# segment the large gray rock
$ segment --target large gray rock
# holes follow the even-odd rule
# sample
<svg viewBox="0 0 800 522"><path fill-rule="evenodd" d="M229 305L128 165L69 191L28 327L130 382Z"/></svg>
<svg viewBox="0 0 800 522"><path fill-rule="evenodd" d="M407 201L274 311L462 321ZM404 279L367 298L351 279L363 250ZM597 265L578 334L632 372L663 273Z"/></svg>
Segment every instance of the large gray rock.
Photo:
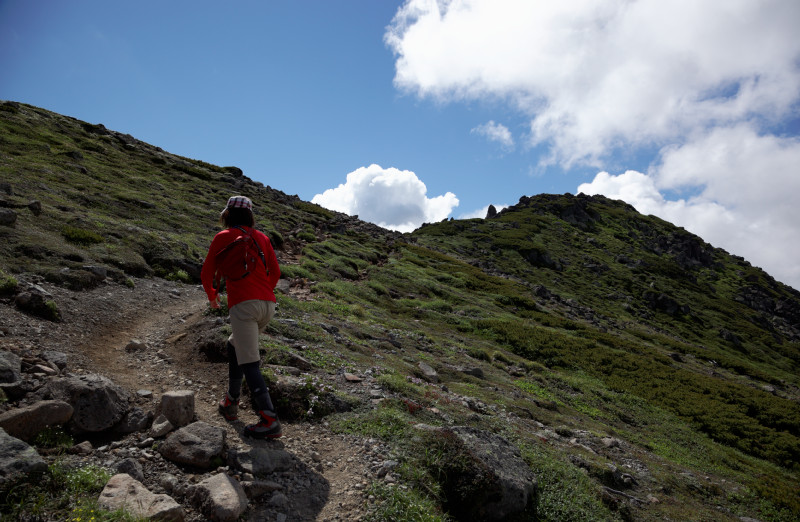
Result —
<svg viewBox="0 0 800 522"><path fill-rule="evenodd" d="M23 474L38 472L45 472L47 469L47 465L40 455L36 451L36 450L23 441L9 435L4 430L0 429L0 486L13 477L18 474Z"/></svg>
<svg viewBox="0 0 800 522"><path fill-rule="evenodd" d="M419 362L418 367L422 374L422 377L427 381L431 383L439 383L439 377L437 373L431 366L424 362Z"/></svg>
<svg viewBox="0 0 800 522"><path fill-rule="evenodd" d="M0 226L13 226L17 219L17 213L10 209L0 208Z"/></svg>
<svg viewBox="0 0 800 522"><path fill-rule="evenodd" d="M129 393L105 377L99 375L89 374L80 376L71 376L61 379L50 380L43 388L41 394L43 398L50 398L67 402L75 409L69 425L72 429L78 432L101 432L109 429L122 420L129 410Z"/></svg>
<svg viewBox="0 0 800 522"><path fill-rule="evenodd" d="M174 427L179 428L187 425L193 421L195 412L194 392L189 390L177 390L167 392L162 396L158 411L166 417Z"/></svg>
<svg viewBox="0 0 800 522"><path fill-rule="evenodd" d="M287 471L293 468L293 460L291 454L283 450L260 447L254 447L246 451L228 450L228 465L235 469L255 475L261 475L279 471Z"/></svg>
<svg viewBox="0 0 800 522"><path fill-rule="evenodd" d="M98 503L101 508L111 511L115 511L122 508L136 517L168 521L184 521L184 509L173 499L167 495L152 493L141 483L126 473L122 473L112 477L108 482L98 498Z"/></svg>
<svg viewBox="0 0 800 522"><path fill-rule="evenodd" d="M21 361L20 357L13 353L8 351L0 351L0 383L5 384L11 384L19 382L21 379Z"/></svg>
<svg viewBox="0 0 800 522"><path fill-rule="evenodd" d="M171 434L166 439L159 447L159 452L166 458L174 462L207 469L222 463L221 456L223 452L225 439L225 432L223 428L210 425L202 421L198 421L182 428Z"/></svg>
<svg viewBox="0 0 800 522"><path fill-rule="evenodd" d="M442 474L445 478L442 487L445 498L445 507L456 520L473 522L502 520L521 513L527 509L536 489L536 479L529 467L521 457L518 449L502 437L488 432L469 427L425 428L426 444L435 444L448 455L444 460Z"/></svg>
<svg viewBox="0 0 800 522"><path fill-rule="evenodd" d="M194 503L204 515L213 521L226 522L234 522L247 509L248 499L242 486L239 482L223 473L219 473L202 481L194 487L192 497Z"/></svg>
<svg viewBox="0 0 800 522"><path fill-rule="evenodd" d="M63 401L52 400L48 401L40 401L25 407L12 409L0 414L0 426L10 435L28 442L32 441L38 434L48 426L61 425L67 423L73 415L73 406Z"/></svg>

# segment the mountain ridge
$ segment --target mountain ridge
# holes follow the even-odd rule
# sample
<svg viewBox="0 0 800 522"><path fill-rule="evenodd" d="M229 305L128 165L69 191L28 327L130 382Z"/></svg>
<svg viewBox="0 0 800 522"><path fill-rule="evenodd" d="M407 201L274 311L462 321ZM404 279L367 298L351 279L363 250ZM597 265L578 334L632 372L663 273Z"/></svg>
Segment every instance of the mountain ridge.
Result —
<svg viewBox="0 0 800 522"><path fill-rule="evenodd" d="M799 514L797 472L800 455L800 293L750 263L656 217L640 215L631 205L599 196L549 195L523 196L518 203L487 219L445 220L403 235L323 208L251 180L237 167L220 167L174 155L124 134L23 104L0 103L0 209L15 220L0 229L6 247L0 255L3 280L37 278L81 292L103 283L96 273L122 287L139 277L160 277L194 284L220 209L229 194L241 193L254 199L258 223L276 245L289 295L278 297L282 313L307 325L302 328L281 324L271 327L268 354L292 351L284 337L320 345L317 370L329 374L351 364L363 370L382 356L383 385L406 400L448 413L435 421L448 426L450 418L504 433L521 446L533 470L553 472L560 480L541 484L536 516L546 520L577 513L558 506L558 487L585 494L596 518L655 519L678 514L677 498L707 517L704 494L725 505L725 517L741 513L779 521ZM724 477L717 490L698 493L682 481L648 493L676 501L621 507L591 491L605 480L601 469L614 460L608 455L576 449L567 443L583 431L624 438L652 471L639 478L683 467ZM449 390L474 399L466 411L436 399L430 384L420 385L417 363L427 361L446 380ZM369 435L381 413L368 412L338 421L343 428ZM502 371L489 384L458 372L467 362ZM539 444L545 427L570 455L566 462ZM320 344L322 323L340 332L338 341ZM425 492L436 481L428 476L416 486ZM743 468L756 477L771 477L763 483L744 478ZM587 485L574 474L577 470L591 477ZM701 452L679 447L683 444L702 448ZM296 298L301 288L311 301ZM679 435L663 431L656 419Z"/></svg>

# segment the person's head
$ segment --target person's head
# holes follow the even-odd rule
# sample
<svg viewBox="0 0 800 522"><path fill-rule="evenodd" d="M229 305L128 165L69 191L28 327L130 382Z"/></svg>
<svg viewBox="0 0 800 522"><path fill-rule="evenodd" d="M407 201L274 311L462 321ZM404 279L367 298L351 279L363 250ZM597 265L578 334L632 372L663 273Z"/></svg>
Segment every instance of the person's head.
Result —
<svg viewBox="0 0 800 522"><path fill-rule="evenodd" d="M253 227L255 223L252 207L252 201L248 198L244 196L232 196L229 199L225 208L220 215L220 224L227 228L235 226L244 226Z"/></svg>

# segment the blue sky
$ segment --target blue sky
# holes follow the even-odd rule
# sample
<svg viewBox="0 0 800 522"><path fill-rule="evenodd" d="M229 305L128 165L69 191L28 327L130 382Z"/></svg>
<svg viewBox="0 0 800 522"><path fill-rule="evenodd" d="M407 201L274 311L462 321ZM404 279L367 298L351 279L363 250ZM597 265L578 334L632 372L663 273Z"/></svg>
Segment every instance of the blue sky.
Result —
<svg viewBox="0 0 800 522"><path fill-rule="evenodd" d="M411 230L426 221L482 215L489 203L499 207L516 203L520 196L541 193L597 193L628 201L641 212L658 215L763 268L782 281L800 289L800 212L793 201L800 192L800 40L796 36L800 4L794 0L731 1L591 0L540 2L525 0L439 0L244 1L225 3L203 1L137 2L0 0L0 99L25 102L123 132L177 154L217 164L238 166L253 180L394 229Z"/></svg>

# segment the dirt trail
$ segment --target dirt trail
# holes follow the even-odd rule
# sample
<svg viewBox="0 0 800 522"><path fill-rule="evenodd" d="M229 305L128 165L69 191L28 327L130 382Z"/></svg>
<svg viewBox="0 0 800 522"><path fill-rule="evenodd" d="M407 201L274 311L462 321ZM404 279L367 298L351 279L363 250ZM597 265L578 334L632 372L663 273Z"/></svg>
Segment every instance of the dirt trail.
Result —
<svg viewBox="0 0 800 522"><path fill-rule="evenodd" d="M324 423L284 423L284 436L276 441L263 442L244 439L241 435L244 424L255 421L255 415L243 405L239 422L228 423L218 414L216 404L228 384L226 363L212 363L194 345L198 328L215 320L204 315L207 304L204 292L199 286L144 279L137 281L134 289L112 284L78 293L39 283L59 304L64 320L60 323L52 323L21 314L11 306L0 306L0 325L4 334L0 339L0 347L12 344L37 351L52 350L66 352L70 359L70 368L77 373L99 373L133 393L139 407L155 410L161 395L168 390L185 389L195 391L196 419L226 428L228 446L241 449L254 445L284 449L294 457L294 470L274 477L262 477L282 485L287 501L281 505L262 505L253 500L247 513L246 520L313 520L324 521L361 519L365 512L365 489L370 480L368 467L377 447L376 441L365 441L332 433ZM137 350L125 349L132 340L141 341L145 346ZM152 397L137 395L140 390L152 391Z"/></svg>

